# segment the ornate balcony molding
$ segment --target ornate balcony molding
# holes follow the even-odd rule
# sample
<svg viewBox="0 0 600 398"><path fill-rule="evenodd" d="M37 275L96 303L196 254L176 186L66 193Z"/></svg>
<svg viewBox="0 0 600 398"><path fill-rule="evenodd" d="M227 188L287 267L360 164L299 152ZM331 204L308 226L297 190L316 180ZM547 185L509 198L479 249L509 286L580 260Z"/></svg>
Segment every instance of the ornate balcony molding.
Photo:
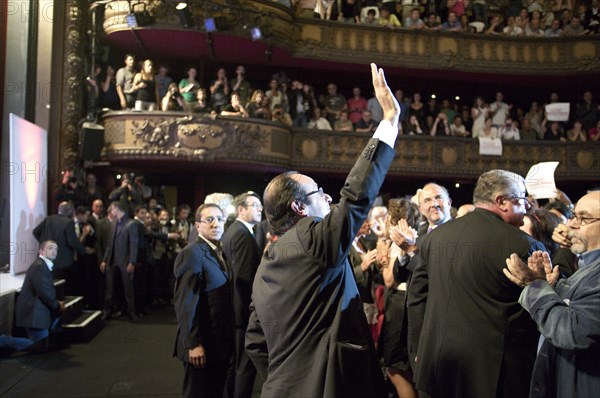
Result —
<svg viewBox="0 0 600 398"><path fill-rule="evenodd" d="M291 129L284 125L256 119L225 117L210 118L176 112L109 112L104 117L106 147L102 153L105 158L115 164L125 160L151 160L158 163L166 170L170 168L181 170L187 163L192 171L200 163L229 164L231 168L243 171L255 165L275 170L286 169L310 170L322 172L345 173L351 168L370 136L366 134L317 130ZM560 161L555 178L562 180L600 180L600 143L521 142L515 141L503 142L503 156L480 156L478 140L448 137L429 137L399 136L396 145L396 156L388 174L396 176L446 177L476 178L483 172L496 168L506 169L525 175L532 165L544 161Z"/></svg>
<svg viewBox="0 0 600 398"><path fill-rule="evenodd" d="M397 30L391 31L386 28L311 19L298 18L289 9L274 1L215 0L200 2L189 1L198 26L207 17L221 18L228 27L219 34L248 38L248 33L245 29L249 23L258 24L271 45L285 49L294 57L341 62L363 63L374 62L383 65L396 67L458 71L476 73L491 73L535 75L586 74L600 73L600 41L597 36L585 36L565 38L514 38L491 36L479 34L463 34L421 31ZM183 30L170 2L159 0L145 0L148 12L155 17L155 24L138 29ZM108 34L130 29L125 22L125 16L130 12L127 0L111 1L106 9L103 27ZM203 35L199 29L194 34Z"/></svg>

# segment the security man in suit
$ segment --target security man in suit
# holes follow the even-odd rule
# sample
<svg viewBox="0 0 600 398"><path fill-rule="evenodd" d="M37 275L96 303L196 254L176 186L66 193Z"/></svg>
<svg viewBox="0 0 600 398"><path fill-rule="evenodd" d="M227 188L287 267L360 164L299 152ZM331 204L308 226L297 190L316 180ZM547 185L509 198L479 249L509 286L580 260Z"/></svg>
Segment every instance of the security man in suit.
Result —
<svg viewBox="0 0 600 398"><path fill-rule="evenodd" d="M58 246L54 241L48 240L41 243L39 250L39 256L28 268L22 288L16 302L16 326L25 328L30 339L34 341L39 341L45 339L49 336L50 330L57 326L59 319L59 315L64 309L64 302L57 300L56 293L53 283L52 273L53 263L57 256Z"/></svg>
<svg viewBox="0 0 600 398"><path fill-rule="evenodd" d="M184 363L183 397L222 397L227 373L234 350L234 318L230 278L232 274L223 258L219 241L223 233L225 218L220 208L214 204L203 204L197 209L194 226L198 232L198 239L184 248L175 259L174 270L175 280L174 297L174 307L178 324L174 355Z"/></svg>
<svg viewBox="0 0 600 398"><path fill-rule="evenodd" d="M265 212L278 238L268 249L263 257L254 281L252 297L253 307L246 336L246 350L258 369L268 375L262 389L262 397L387 397L387 391L348 256L350 248L378 193L388 168L394 157L394 146L398 131L399 105L387 84L382 70L371 64L373 87L384 112L384 118L351 170L341 191L341 199L338 205L330 206L332 199L311 177L292 171L278 175L268 185L264 194Z"/></svg>
<svg viewBox="0 0 600 398"><path fill-rule="evenodd" d="M246 192L236 197L234 201L237 218L226 230L223 236L223 249L227 263L232 271L234 295L233 299L235 316L235 380L234 397L245 397L249 398L252 394L256 370L255 366L248 357L245 350L245 334L250 314L249 306L251 301L252 285L261 257L261 251L253 233L253 227L261 221L263 208L259 196L253 192Z"/></svg>
<svg viewBox="0 0 600 398"><path fill-rule="evenodd" d="M116 201L111 203L111 211L113 220L111 227L110 240L105 252L103 260L100 264L100 270L106 274L106 290L105 303L102 320L107 320L111 318L114 304L115 287L118 273L120 274L128 310L130 318L135 322L138 318L135 310L134 287L133 279L138 256L138 236L137 231L134 226L135 221L130 219L127 215L126 210L126 206L121 202Z"/></svg>
<svg viewBox="0 0 600 398"><path fill-rule="evenodd" d="M54 279L66 279L66 294L73 294L75 289L72 273L73 269L75 252L80 255L88 253L93 253L93 249L87 250L84 246L77 238L75 231L75 225L73 217L74 213L74 209L73 205L67 202L61 202L58 208L58 214L48 216L37 226L32 231L35 238L39 243L49 240L55 241L58 246L58 253L54 263L52 274Z"/></svg>

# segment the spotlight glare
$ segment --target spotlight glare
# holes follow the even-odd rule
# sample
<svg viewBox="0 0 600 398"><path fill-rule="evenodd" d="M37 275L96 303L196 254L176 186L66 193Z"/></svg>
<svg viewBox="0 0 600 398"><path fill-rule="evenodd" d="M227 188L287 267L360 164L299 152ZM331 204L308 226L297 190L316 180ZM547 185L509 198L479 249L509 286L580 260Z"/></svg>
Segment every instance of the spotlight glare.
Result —
<svg viewBox="0 0 600 398"><path fill-rule="evenodd" d="M455 185L456 188L460 188L460 183L457 182Z"/></svg>
<svg viewBox="0 0 600 398"><path fill-rule="evenodd" d="M435 94L431 94L431 98L434 99L436 99L436 95Z"/></svg>

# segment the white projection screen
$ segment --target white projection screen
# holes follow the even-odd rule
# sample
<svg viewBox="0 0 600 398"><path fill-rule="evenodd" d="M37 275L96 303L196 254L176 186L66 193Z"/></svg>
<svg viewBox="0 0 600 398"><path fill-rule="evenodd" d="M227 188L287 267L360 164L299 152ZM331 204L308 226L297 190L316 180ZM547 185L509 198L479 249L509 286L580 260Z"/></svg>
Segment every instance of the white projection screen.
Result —
<svg viewBox="0 0 600 398"><path fill-rule="evenodd" d="M47 216L47 177L48 173L47 150L48 136L46 130L11 113L9 117L9 163L6 168L6 175L10 180L10 264L11 276L26 272L29 266L37 256L38 244L31 231Z"/></svg>

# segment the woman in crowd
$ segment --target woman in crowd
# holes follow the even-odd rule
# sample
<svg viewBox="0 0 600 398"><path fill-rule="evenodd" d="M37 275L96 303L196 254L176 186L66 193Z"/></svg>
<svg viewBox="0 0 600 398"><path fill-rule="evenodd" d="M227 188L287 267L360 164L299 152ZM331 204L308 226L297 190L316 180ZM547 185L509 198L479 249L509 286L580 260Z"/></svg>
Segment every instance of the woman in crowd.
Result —
<svg viewBox="0 0 600 398"><path fill-rule="evenodd" d="M224 68L218 68L217 75L216 79L212 81L210 86L211 100L211 105L214 110L218 113L220 113L223 107L227 105L229 101L230 89L227 77L226 76L226 72Z"/></svg>
<svg viewBox="0 0 600 398"><path fill-rule="evenodd" d="M409 107L409 116L414 115L417 119L420 127L424 129L427 125L426 120L425 104L421 102L421 97L420 93L413 93L413 100Z"/></svg>
<svg viewBox="0 0 600 398"><path fill-rule="evenodd" d="M471 109L471 116L473 120L472 135L473 138L476 138L481 130L483 129L485 120L488 116L489 110L482 97L476 97L473 105Z"/></svg>
<svg viewBox="0 0 600 398"><path fill-rule="evenodd" d="M192 111L197 101L196 98L196 91L201 88L200 83L196 80L197 72L197 68L190 66L192 67L188 67L186 71L187 77L182 79L179 83L179 90L183 98L184 102L184 110L188 112Z"/></svg>
<svg viewBox="0 0 600 398"><path fill-rule="evenodd" d="M153 63L150 59L146 59L143 63L141 70L134 76L133 83L133 88L136 92L135 110L144 110L153 111L158 109L159 102L156 81L154 74Z"/></svg>
<svg viewBox="0 0 600 398"><path fill-rule="evenodd" d="M576 120L574 123L573 128L567 131L566 135L567 141L587 141L587 135L580 120Z"/></svg>
<svg viewBox="0 0 600 398"><path fill-rule="evenodd" d="M339 119L335 121L335 123L334 130L339 131L354 131L354 129L351 121L350 121L348 112L344 110L340 111L340 115Z"/></svg>
<svg viewBox="0 0 600 398"><path fill-rule="evenodd" d="M171 82L168 86L167 93L163 98L161 102L161 109L164 111L182 111L184 107L184 102L177 85L175 82Z"/></svg>
<svg viewBox="0 0 600 398"><path fill-rule="evenodd" d="M208 94L207 90L203 88L199 88L196 92L196 102L192 108L193 113L204 114L213 114L213 108L209 105Z"/></svg>
<svg viewBox="0 0 600 398"><path fill-rule="evenodd" d="M478 131L477 132L473 131L473 137L477 137L498 138L498 133L497 128L492 125L492 118L490 117L486 117L484 123L483 127Z"/></svg>
<svg viewBox="0 0 600 398"><path fill-rule="evenodd" d="M250 100L246 106L246 110L248 111L250 117L255 118L266 119L270 119L270 110L268 106L263 106L264 93L261 89L255 89L252 94Z"/></svg>
<svg viewBox="0 0 600 398"><path fill-rule="evenodd" d="M407 398L416 397L416 393L411 383L411 372L407 346L407 337L406 292L410 274L406 267L411 257L402 249L394 243L390 245L389 236L392 227L402 231L410 230L409 239L416 240L416 232L421 216L417 205L405 199L390 199L388 206L388 215L386 219L386 234L378 243L378 251L382 252L382 246L387 252L381 268L386 289L384 296L384 319L379 342L379 350L382 355L387 374L399 397ZM380 256L378 252L378 261L380 261Z"/></svg>

